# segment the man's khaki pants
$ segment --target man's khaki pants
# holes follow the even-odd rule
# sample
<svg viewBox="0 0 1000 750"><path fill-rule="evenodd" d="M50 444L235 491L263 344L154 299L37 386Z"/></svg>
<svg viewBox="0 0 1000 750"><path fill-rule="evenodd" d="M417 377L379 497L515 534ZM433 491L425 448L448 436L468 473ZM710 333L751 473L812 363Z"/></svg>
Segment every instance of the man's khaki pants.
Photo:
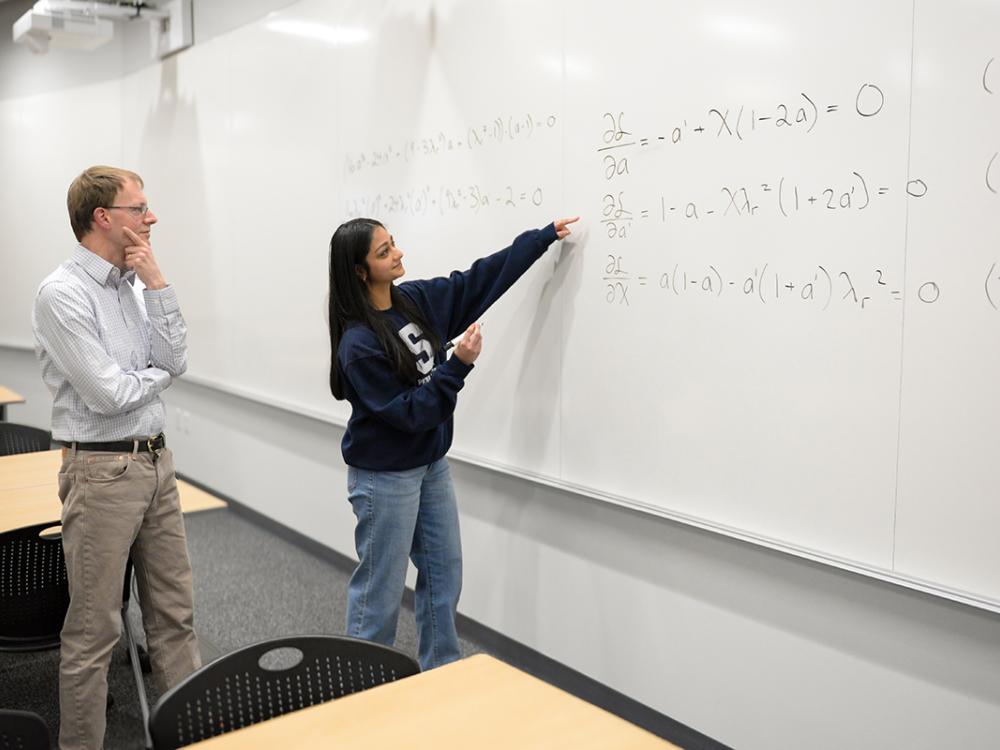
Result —
<svg viewBox="0 0 1000 750"><path fill-rule="evenodd" d="M201 665L193 623L192 576L171 453L166 447L159 452L106 453L65 449L59 480L59 495L63 504L62 532L71 601L61 634L60 675L60 722L59 745L62 750L101 750L106 721L107 676L111 654L121 635L121 609L126 562L131 552L154 681L161 691L172 686Z"/></svg>

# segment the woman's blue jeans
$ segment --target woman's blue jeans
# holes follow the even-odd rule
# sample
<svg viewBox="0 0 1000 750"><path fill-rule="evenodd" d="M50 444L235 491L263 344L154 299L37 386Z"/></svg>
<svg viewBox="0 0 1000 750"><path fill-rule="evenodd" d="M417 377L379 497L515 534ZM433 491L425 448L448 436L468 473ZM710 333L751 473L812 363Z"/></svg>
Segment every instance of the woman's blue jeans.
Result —
<svg viewBox="0 0 1000 750"><path fill-rule="evenodd" d="M408 561L412 560L418 572L415 591L415 605L418 634L418 659L422 670L444 665L461 657L455 622L456 611L462 583L462 556L456 500L447 460L443 458L431 464L406 471L373 471L348 467L349 498L356 516L355 542L359 563L350 580L348 590L347 635L390 645L394 644Z"/></svg>

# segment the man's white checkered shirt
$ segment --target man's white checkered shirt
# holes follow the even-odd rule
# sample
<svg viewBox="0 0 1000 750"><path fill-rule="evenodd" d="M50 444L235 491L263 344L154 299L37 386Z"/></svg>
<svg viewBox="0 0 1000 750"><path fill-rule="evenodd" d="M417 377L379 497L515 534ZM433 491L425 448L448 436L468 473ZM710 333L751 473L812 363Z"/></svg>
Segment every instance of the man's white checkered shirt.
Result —
<svg viewBox="0 0 1000 750"><path fill-rule="evenodd" d="M138 292L134 272L121 273L119 269L79 244L72 256L42 282L36 295L32 318L36 352L44 381L53 395L52 433L55 440L87 442L117 441L156 435L164 429L164 408L158 394L186 369L186 328L173 287Z"/></svg>

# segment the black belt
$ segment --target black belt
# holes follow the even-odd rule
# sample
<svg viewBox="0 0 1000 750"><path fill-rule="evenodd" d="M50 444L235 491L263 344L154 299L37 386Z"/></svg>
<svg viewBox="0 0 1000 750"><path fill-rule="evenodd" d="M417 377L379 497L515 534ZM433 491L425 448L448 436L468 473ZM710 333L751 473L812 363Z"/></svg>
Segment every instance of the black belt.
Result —
<svg viewBox="0 0 1000 750"><path fill-rule="evenodd" d="M97 443L69 442L61 441L61 445L71 449L75 446L77 450L125 453L131 453L135 448L135 440L138 441L138 452L157 452L165 447L165 436L161 432L159 435L149 438L138 438L128 441Z"/></svg>

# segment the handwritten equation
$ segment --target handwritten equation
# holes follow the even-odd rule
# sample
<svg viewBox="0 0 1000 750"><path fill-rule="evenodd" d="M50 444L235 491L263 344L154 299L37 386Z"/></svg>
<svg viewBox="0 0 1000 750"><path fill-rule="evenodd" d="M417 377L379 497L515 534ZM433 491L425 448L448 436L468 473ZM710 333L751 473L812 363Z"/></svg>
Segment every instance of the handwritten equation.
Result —
<svg viewBox="0 0 1000 750"><path fill-rule="evenodd" d="M466 127L463 131L448 133L441 131L426 137L409 139L383 147L346 155L344 165L345 175L351 175L371 169L375 169L396 162L409 163L420 158L433 157L447 152L476 150L490 146L528 140L539 133L553 130L558 122L555 114L535 115L529 114L499 116L488 122Z"/></svg>
<svg viewBox="0 0 1000 750"><path fill-rule="evenodd" d="M478 184L460 186L452 185L424 186L403 191L380 193L350 197L345 202L345 211L349 217L397 215L413 216L444 215L456 212L470 212L474 214L487 209L498 210L525 207L538 207L544 204L544 190L539 186L518 189L509 185L496 189L490 189Z"/></svg>
<svg viewBox="0 0 1000 750"><path fill-rule="evenodd" d="M633 210L631 202L624 191L603 194L600 222L605 225L609 238L627 239L633 222L656 217L664 223L674 219L697 220L712 218L748 218L769 213L787 218L799 212L825 212L863 211L892 192L890 185L872 184L861 172L852 171L836 182L805 184L794 182L783 177L750 185L727 185L719 187L713 198L694 199L690 196L660 196L653 210L647 205ZM928 190L923 180L910 180L905 187L905 192L912 197L922 197Z"/></svg>
<svg viewBox="0 0 1000 750"><path fill-rule="evenodd" d="M896 304L904 301L903 285L882 268L875 268L868 272L858 273L819 264L807 272L787 273L767 262L735 273L729 273L713 264L698 266L676 264L651 273L633 272L623 256L608 253L601 277L604 299L607 304L629 306L634 295L651 293L679 299L701 297L715 298L734 297L763 305L798 304L825 310L836 304L848 305L864 311L877 303ZM995 310L1000 311L1000 264L994 262L986 272L984 286L985 300ZM925 280L912 287L911 292L920 303L931 305L938 302L944 293L936 280Z"/></svg>
<svg viewBox="0 0 1000 750"><path fill-rule="evenodd" d="M767 130L812 132L821 118L837 115L842 109L842 103L818 104L810 94L801 91L793 100L765 106L742 104L729 106L723 105L710 108L699 118L683 118L658 133L639 136L627 127L624 112L606 112L603 116L605 127L598 152L612 159L612 153L636 147L640 149L652 146L667 144L678 145L690 138L728 138L743 141L755 133ZM852 104L853 112L858 116L867 118L877 116L885 106L885 96L878 84L864 83L859 88ZM612 162L605 159L606 167Z"/></svg>

